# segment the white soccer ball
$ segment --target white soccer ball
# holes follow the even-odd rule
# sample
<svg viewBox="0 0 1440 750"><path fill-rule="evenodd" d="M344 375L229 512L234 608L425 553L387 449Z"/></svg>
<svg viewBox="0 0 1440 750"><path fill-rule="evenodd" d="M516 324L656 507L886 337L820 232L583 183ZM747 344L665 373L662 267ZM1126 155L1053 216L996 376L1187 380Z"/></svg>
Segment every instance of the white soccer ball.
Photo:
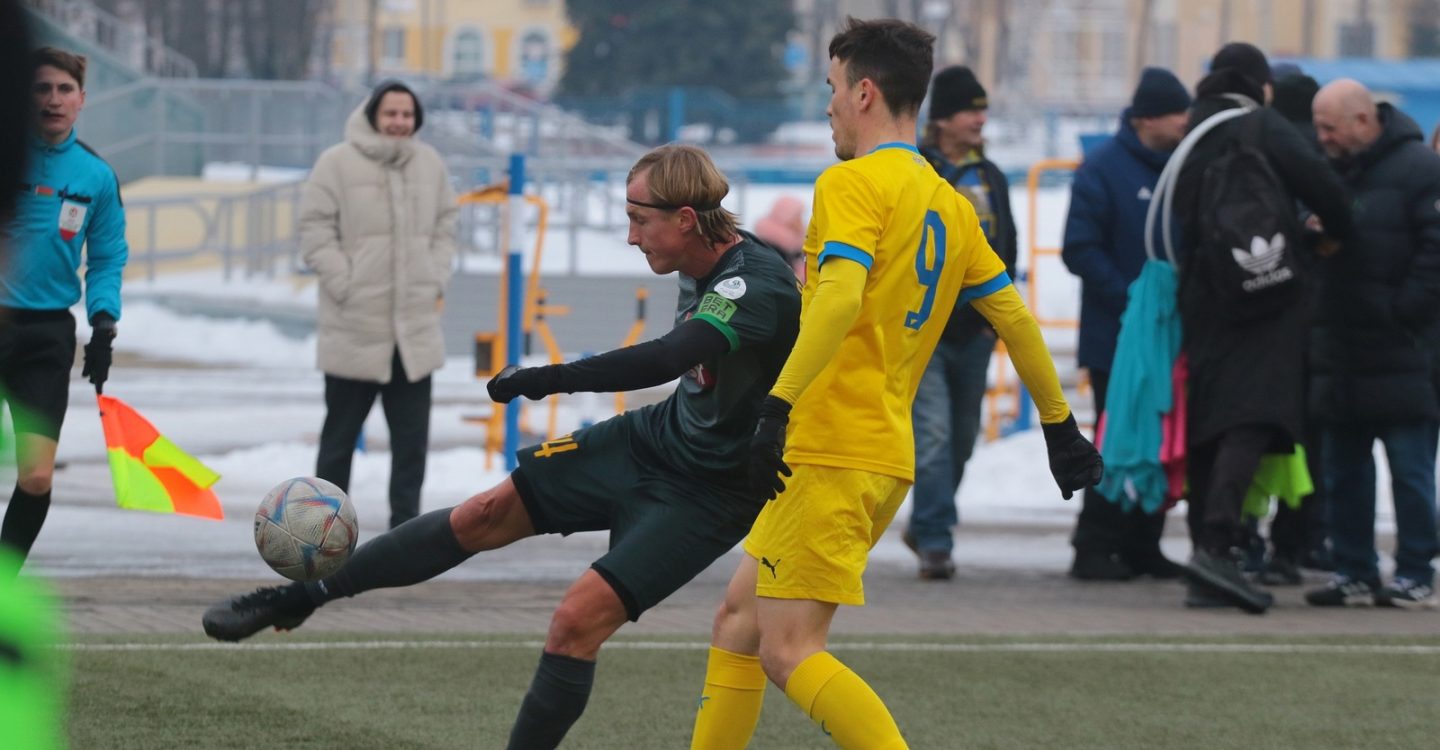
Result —
<svg viewBox="0 0 1440 750"><path fill-rule="evenodd" d="M262 559L281 575L296 581L320 580L340 569L354 550L358 539L358 526L355 510L346 493L332 483L314 477L298 477L281 482L267 494L257 510L254 521L255 543Z"/></svg>

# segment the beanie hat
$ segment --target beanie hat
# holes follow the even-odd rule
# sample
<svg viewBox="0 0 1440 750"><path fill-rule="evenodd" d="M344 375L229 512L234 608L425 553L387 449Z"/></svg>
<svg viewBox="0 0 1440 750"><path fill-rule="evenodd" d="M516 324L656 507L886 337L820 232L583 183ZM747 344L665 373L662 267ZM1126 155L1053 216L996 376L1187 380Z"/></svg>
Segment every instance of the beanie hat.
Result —
<svg viewBox="0 0 1440 750"><path fill-rule="evenodd" d="M1263 52L1253 45L1242 42L1232 42L1222 47L1211 60L1210 69L1211 73L1224 69L1232 69L1247 77L1259 87L1267 83L1273 83L1272 72L1268 61Z"/></svg>
<svg viewBox="0 0 1440 750"><path fill-rule="evenodd" d="M945 119L960 111L988 109L988 103L986 91L969 68L964 66L953 66L945 69L935 76L931 87L929 116L931 120Z"/></svg>
<svg viewBox="0 0 1440 750"><path fill-rule="evenodd" d="M1148 67L1143 70L1138 84L1135 90L1127 116L1146 118L1183 112L1189 109L1192 100L1185 87L1173 73L1163 68Z"/></svg>
<svg viewBox="0 0 1440 750"><path fill-rule="evenodd" d="M1299 65L1293 62L1284 61L1282 62L1274 62L1270 65L1273 81L1278 82L1286 77L1304 74Z"/></svg>
<svg viewBox="0 0 1440 750"><path fill-rule="evenodd" d="M405 84L397 80L391 79L380 82L373 90L364 108L364 113L371 127L378 131L377 116L379 105L385 94L393 92L402 92L410 95L414 103L415 110L414 117L414 131L418 133L424 122L423 110L418 96Z"/></svg>
<svg viewBox="0 0 1440 750"><path fill-rule="evenodd" d="M1295 74L1278 78L1274 84L1274 95L1271 107L1291 122L1307 123L1312 122L1312 106L1313 100L1319 89L1319 84L1314 78L1303 74Z"/></svg>

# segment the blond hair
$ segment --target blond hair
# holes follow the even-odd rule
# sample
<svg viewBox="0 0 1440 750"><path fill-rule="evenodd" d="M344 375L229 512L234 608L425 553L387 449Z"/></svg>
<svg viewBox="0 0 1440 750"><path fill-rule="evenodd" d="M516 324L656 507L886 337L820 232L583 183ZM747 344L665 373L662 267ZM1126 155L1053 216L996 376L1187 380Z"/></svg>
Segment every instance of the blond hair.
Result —
<svg viewBox="0 0 1440 750"><path fill-rule="evenodd" d="M738 233L738 216L721 206L721 201L729 192L728 180L703 150L689 145L669 144L654 149L640 158L631 169L626 180L627 185L643 172L648 172L647 185L653 200L656 204L667 209L676 209L689 206L697 213L697 230L710 244L723 244L733 241Z"/></svg>

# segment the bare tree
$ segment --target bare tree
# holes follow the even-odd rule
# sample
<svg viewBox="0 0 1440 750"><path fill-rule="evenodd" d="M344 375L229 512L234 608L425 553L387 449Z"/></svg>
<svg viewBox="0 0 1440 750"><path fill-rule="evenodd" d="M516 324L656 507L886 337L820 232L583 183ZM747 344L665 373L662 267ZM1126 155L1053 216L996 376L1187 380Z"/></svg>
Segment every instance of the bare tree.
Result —
<svg viewBox="0 0 1440 750"><path fill-rule="evenodd" d="M241 43L247 68L253 77L265 79L296 79L305 77L316 36L319 16L329 0L248 0L241 4Z"/></svg>
<svg viewBox="0 0 1440 750"><path fill-rule="evenodd" d="M1154 0L1142 0L1138 20L1138 25L1133 52L1132 71L1140 71L1150 57L1148 48L1153 22Z"/></svg>
<svg viewBox="0 0 1440 750"><path fill-rule="evenodd" d="M375 85L379 42L378 37L379 31L378 24L380 0L367 0L366 32L366 85Z"/></svg>
<svg viewBox="0 0 1440 750"><path fill-rule="evenodd" d="M133 0L148 33L195 62L201 77L223 77L239 69L254 77L291 79L304 77L316 39L319 17L333 4L333 0ZM101 6L120 10L125 0L100 0Z"/></svg>

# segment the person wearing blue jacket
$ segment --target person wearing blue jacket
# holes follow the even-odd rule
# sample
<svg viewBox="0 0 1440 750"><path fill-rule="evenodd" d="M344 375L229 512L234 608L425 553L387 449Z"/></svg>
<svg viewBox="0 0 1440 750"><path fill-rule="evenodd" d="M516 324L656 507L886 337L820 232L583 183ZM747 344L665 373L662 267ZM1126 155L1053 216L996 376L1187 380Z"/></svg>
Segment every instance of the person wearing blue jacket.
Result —
<svg viewBox="0 0 1440 750"><path fill-rule="evenodd" d="M1171 153L1185 135L1191 96L1171 71L1153 67L1144 69L1129 107L1122 115L1118 134L1092 149L1075 173L1062 250L1062 261L1082 282L1078 351L1078 364L1089 372L1097 419L1104 409L1105 398L1129 287L1139 275L1145 260L1144 225L1152 191ZM1159 578L1178 578L1180 567L1162 555L1159 545L1164 515L1148 515L1137 507L1127 513L1092 488L1086 489L1072 542L1076 552L1069 575L1082 580L1127 580L1144 573Z"/></svg>
<svg viewBox="0 0 1440 750"><path fill-rule="evenodd" d="M109 373L112 344L121 310L120 285L128 250L118 179L109 165L76 137L74 124L84 104L85 57L47 46L32 53L34 125L14 218L4 231L10 254L0 269L0 396L11 409L16 435L17 482L0 526L0 541L25 559L48 514L58 437L68 405L69 380L75 357L76 325L70 308L83 298L92 334L85 348L83 372L99 393ZM85 270L83 286L78 272L83 262Z"/></svg>

